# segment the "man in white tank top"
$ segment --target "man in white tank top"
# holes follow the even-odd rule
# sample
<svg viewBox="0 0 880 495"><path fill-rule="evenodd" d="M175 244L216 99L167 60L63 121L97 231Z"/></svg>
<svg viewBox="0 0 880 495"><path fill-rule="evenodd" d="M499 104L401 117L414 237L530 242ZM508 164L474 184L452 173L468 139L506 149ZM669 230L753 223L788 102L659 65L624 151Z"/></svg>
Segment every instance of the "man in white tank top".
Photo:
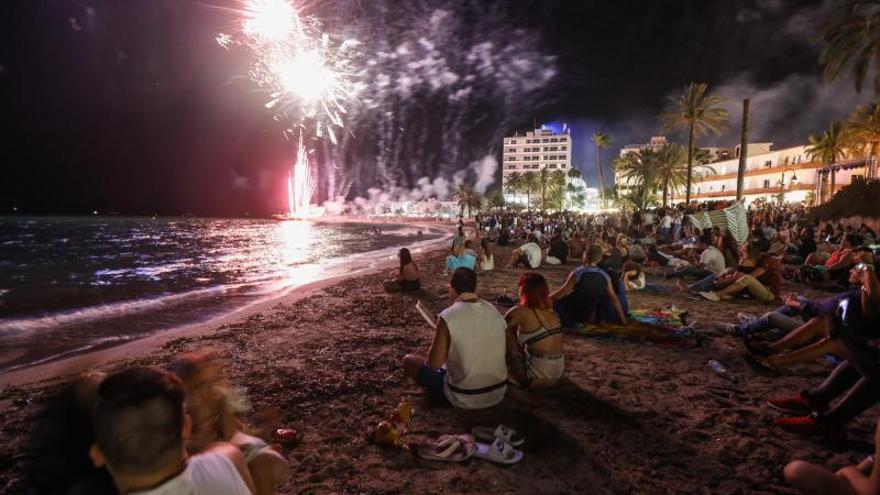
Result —
<svg viewBox="0 0 880 495"><path fill-rule="evenodd" d="M467 268L457 268L453 273L450 284L450 295L454 303L439 315L435 336L427 357L412 355L404 356L404 368L407 374L427 389L434 398L447 401L457 408L476 409L491 407L502 401L506 392L507 375L506 358L506 322L493 305L481 299L475 294L477 279L476 272Z"/></svg>
<svg viewBox="0 0 880 495"><path fill-rule="evenodd" d="M186 456L185 443L190 431L191 421L184 411L184 389L178 378L172 374L155 368L134 368L110 376L101 384L94 414L95 443L89 452L95 465L107 467L120 494L130 495L251 495L256 492L242 453L231 444L220 444L192 457Z"/></svg>

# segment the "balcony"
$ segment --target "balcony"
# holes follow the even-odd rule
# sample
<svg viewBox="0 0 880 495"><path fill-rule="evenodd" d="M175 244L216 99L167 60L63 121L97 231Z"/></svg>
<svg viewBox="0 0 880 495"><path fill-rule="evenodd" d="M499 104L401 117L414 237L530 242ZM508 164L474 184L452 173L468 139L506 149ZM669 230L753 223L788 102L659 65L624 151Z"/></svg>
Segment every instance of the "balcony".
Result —
<svg viewBox="0 0 880 495"><path fill-rule="evenodd" d="M746 170L745 177L773 174L781 174L786 171L797 170L817 169L823 166L821 162L807 162L805 163L784 165L780 165L768 167L763 166ZM706 175L701 179L693 182L696 184L711 182L721 180L729 179L737 177L737 172L715 175Z"/></svg>
<svg viewBox="0 0 880 495"><path fill-rule="evenodd" d="M782 192L803 191L810 191L815 190L816 185L810 184L798 184L795 186L783 187L777 186L764 188L764 187L746 189L743 191L744 196L762 194L778 194ZM692 195L691 199L703 199L727 197L736 197L736 189L733 188L728 190L704 192ZM683 192L677 194L677 197L684 197Z"/></svg>

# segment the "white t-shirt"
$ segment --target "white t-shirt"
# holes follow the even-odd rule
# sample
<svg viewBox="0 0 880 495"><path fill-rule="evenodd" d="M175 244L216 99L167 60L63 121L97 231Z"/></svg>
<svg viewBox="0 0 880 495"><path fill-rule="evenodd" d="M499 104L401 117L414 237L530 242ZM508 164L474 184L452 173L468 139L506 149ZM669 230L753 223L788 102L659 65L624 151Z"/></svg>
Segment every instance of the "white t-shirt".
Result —
<svg viewBox="0 0 880 495"><path fill-rule="evenodd" d="M725 263L724 256L718 248L710 244L701 254L700 259L700 263L704 265L706 269L717 275L721 273L725 268Z"/></svg>
<svg viewBox="0 0 880 495"><path fill-rule="evenodd" d="M672 221L672 217L671 216L667 214L662 219L661 227L664 228L671 228Z"/></svg>
<svg viewBox="0 0 880 495"><path fill-rule="evenodd" d="M232 461L223 455L218 453L209 452L193 456L189 459L187 467L177 476L157 487L146 491L134 492L130 495L252 495Z"/></svg>
<svg viewBox="0 0 880 495"><path fill-rule="evenodd" d="M533 242L529 242L520 246L521 251L525 254L528 259L531 268L536 268L540 267L541 263L542 253L540 246Z"/></svg>
<svg viewBox="0 0 880 495"><path fill-rule="evenodd" d="M506 322L493 305L479 299L475 302L457 301L438 315L446 322L450 335L449 351L447 356L444 394L453 406L465 409L475 409L491 407L502 401L506 392L506 384L485 393L475 394L457 393L450 389L450 385L463 390L474 390L492 386L506 381L508 373L506 363Z"/></svg>

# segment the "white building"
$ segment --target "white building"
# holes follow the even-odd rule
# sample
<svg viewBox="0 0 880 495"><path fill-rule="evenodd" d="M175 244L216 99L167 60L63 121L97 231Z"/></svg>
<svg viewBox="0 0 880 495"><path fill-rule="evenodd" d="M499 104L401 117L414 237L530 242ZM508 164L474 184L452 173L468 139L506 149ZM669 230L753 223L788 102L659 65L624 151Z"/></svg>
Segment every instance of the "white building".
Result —
<svg viewBox="0 0 880 495"><path fill-rule="evenodd" d="M647 150L654 151L658 151L670 143L665 136L652 136L648 142L643 144L626 144L620 151L619 157L623 157L629 153L638 153ZM715 147L702 147L698 148L705 154L703 162L713 162L730 158L733 153L733 149L729 148ZM615 183L618 188L618 195L626 195L634 184L634 178L628 178L624 177L616 170L614 171Z"/></svg>
<svg viewBox="0 0 880 495"><path fill-rule="evenodd" d="M506 184L507 178L511 173L539 172L544 169L552 171L561 170L567 174L572 167L571 160L572 143L569 131L565 126L560 134L543 127L522 134L516 133L514 135L505 137L503 141L502 160L502 184ZM506 187L504 195L506 202L524 204L526 200L526 194L513 194L506 192Z"/></svg>
<svg viewBox="0 0 880 495"><path fill-rule="evenodd" d="M822 185L821 197L827 198L844 186L849 184L855 176L864 176L865 172L864 161L836 164L832 167L825 167L822 163L810 160L805 151L806 146L798 146L772 151L772 143L749 143L744 182L744 201L748 204L758 199L777 201L781 194L785 202L797 202L806 201L811 192L815 200L820 197L820 181ZM692 200L702 201L715 200L731 200L736 198L736 193L740 146L734 147L734 158L709 164L710 170L703 168L697 169L704 176L692 185ZM676 191L674 200L677 202L685 200L684 190ZM834 186L832 191L829 170L834 168Z"/></svg>

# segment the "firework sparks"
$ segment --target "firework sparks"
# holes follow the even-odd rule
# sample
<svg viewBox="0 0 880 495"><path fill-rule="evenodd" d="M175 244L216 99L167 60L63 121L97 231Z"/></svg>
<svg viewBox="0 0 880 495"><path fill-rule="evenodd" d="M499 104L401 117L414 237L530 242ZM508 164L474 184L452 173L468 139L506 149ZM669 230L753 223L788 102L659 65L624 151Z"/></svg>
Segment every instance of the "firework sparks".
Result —
<svg viewBox="0 0 880 495"><path fill-rule="evenodd" d="M357 56L356 48L360 44L350 39L336 45L327 33L321 32L321 23L314 17L303 16L292 3L286 0L247 0L241 12L240 31L234 34L220 34L215 39L225 49L237 45L245 46L253 55L249 76L259 85L269 90L270 96L266 106L276 112L277 119L285 124L287 133L299 129L319 137L326 135L335 143L335 128L343 127L343 116L346 112L346 106L354 99L350 77L352 73L352 58Z"/></svg>
<svg viewBox="0 0 880 495"><path fill-rule="evenodd" d="M297 159L288 180L289 201L291 214L301 214L308 209L314 188L309 167L308 153L304 146L303 134L319 138L328 137L334 145L337 141L335 128L343 128L346 105L354 99L350 80L352 61L359 43L351 39L336 45L327 33L321 32L321 24L316 18L305 16L288 0L247 0L241 12L240 32L233 34L220 33L215 40L223 47L243 46L253 54L249 75L256 83L271 92L266 107L276 112L276 119L285 124L285 134L298 133Z"/></svg>

